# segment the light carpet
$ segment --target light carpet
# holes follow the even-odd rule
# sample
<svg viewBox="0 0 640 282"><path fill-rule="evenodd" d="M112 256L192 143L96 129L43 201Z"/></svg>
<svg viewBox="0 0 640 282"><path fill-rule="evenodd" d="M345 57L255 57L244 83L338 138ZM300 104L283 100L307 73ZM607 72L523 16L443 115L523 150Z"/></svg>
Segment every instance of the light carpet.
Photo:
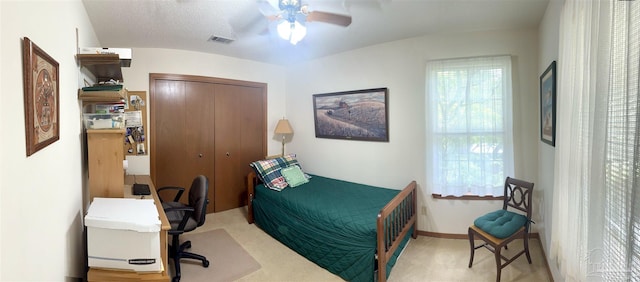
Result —
<svg viewBox="0 0 640 282"><path fill-rule="evenodd" d="M192 247L189 251L205 256L210 262L209 268L204 268L199 261L188 259L181 260L181 281L197 282L202 281L210 282L222 281L220 282L233 281L256 271L262 266L237 242L223 229L216 229L214 230L199 233L180 235L181 242L191 239ZM169 258L171 273L173 273L173 261Z"/></svg>

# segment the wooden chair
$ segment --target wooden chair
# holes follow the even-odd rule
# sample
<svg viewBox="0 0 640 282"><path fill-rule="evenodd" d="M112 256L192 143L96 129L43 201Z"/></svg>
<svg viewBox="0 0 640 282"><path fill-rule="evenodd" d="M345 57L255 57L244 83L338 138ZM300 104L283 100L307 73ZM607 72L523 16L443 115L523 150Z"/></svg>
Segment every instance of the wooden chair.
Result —
<svg viewBox="0 0 640 282"><path fill-rule="evenodd" d="M475 249L484 247L494 253L497 269L496 281L500 282L501 270L523 254L525 254L530 265L531 259L528 244L529 235L532 212L532 197L534 184L529 182L507 177L505 182L504 191L503 209L489 213L475 220L473 225L468 228L468 236L471 248L470 259L468 267L472 267ZM509 259L500 253L503 248L507 249L507 244L518 238L523 239L524 249ZM477 247L474 242L477 238L485 242ZM506 263L501 263L503 259Z"/></svg>

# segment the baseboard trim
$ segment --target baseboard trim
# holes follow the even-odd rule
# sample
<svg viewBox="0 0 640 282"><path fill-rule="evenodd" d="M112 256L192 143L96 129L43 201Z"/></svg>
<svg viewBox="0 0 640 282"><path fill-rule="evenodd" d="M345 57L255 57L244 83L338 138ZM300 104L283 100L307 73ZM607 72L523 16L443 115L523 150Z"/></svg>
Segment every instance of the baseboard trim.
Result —
<svg viewBox="0 0 640 282"><path fill-rule="evenodd" d="M461 234L443 233L433 232L427 231L417 230L417 235L431 237L449 239L468 239L468 234ZM540 239L539 233L532 233L528 236L533 239Z"/></svg>
<svg viewBox="0 0 640 282"><path fill-rule="evenodd" d="M546 268L547 273L550 280L550 282L554 282L554 278L549 265L547 258L547 256L543 247L541 240L538 240L539 245L544 258L544 261ZM539 237L538 239L540 239Z"/></svg>
<svg viewBox="0 0 640 282"><path fill-rule="evenodd" d="M427 231L417 230L417 235L422 236L438 238L449 239L461 239L468 240L468 234L459 234L443 233L433 232ZM544 263L548 276L551 282L554 282L554 279L548 263L547 257L541 242L539 233L531 233L530 238L534 239L538 239L537 241L539 245L541 251L543 255Z"/></svg>

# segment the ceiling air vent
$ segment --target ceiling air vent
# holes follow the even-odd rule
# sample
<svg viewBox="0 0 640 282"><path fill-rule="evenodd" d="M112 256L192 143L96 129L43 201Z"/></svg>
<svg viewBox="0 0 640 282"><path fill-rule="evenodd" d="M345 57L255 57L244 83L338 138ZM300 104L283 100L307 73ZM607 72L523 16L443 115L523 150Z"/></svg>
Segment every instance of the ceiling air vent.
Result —
<svg viewBox="0 0 640 282"><path fill-rule="evenodd" d="M235 40L233 39L227 38L219 36L213 35L207 40L211 42L216 42L225 44L229 44L233 42Z"/></svg>

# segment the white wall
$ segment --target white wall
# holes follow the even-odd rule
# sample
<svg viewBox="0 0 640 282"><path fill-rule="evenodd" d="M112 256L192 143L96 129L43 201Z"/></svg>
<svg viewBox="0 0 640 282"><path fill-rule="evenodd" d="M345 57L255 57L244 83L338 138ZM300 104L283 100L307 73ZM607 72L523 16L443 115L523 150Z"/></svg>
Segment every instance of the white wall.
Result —
<svg viewBox="0 0 640 282"><path fill-rule="evenodd" d="M149 91L149 73L165 73L203 76L268 83L267 111L267 130L269 139L268 148L268 155L277 154L281 145L272 135L278 120L284 116L285 110L285 67L217 55L179 50L165 49L133 48L131 68L122 68L125 88L134 91ZM128 156L129 164L128 174L149 174L150 165L148 156Z"/></svg>
<svg viewBox="0 0 640 282"><path fill-rule="evenodd" d="M550 254L552 217L554 171L555 153L555 148L543 142L538 142L538 178L539 182L535 185L538 193L542 192L541 204L539 206L542 212L539 221L536 225L539 226L539 231L544 250L547 256ZM558 60L559 46L559 28L561 11L564 4L564 0L552 0L547 7L544 17L539 27L539 46L540 53L538 65L538 74L541 75L552 62ZM561 277L555 264L550 264L550 268L556 281ZM558 92L557 95L562 95Z"/></svg>
<svg viewBox="0 0 640 282"><path fill-rule="evenodd" d="M82 4L80 0L48 1L12 1L2 0L0 4L0 54L2 63L0 69L0 135L0 210L1 214L0 281L63 281L72 277L84 277L85 267L83 243L83 187L85 182L81 144L81 122L77 94L79 74L75 59L76 47L76 28L79 28L80 45L99 45ZM60 117L60 140L26 158L22 65L22 37L29 38L59 63Z"/></svg>
<svg viewBox="0 0 640 282"><path fill-rule="evenodd" d="M320 175L393 188L401 188L412 180L416 180L420 189L419 205L426 208L427 214L420 214L418 229L426 231L454 234L465 234L469 225L476 216L502 206L500 201L432 200L425 164L425 73L426 61L434 59L508 54L513 56L514 85L514 140L516 147L516 177L536 182L538 166L538 95L537 90L538 74L538 37L537 30L470 33L432 35L387 43L360 49L300 64L288 69L287 82L287 114L295 132L292 141L287 146L289 152L297 153L304 169L311 173ZM372 142L326 139L315 138L312 94L374 88L386 86L389 90L389 142Z"/></svg>

